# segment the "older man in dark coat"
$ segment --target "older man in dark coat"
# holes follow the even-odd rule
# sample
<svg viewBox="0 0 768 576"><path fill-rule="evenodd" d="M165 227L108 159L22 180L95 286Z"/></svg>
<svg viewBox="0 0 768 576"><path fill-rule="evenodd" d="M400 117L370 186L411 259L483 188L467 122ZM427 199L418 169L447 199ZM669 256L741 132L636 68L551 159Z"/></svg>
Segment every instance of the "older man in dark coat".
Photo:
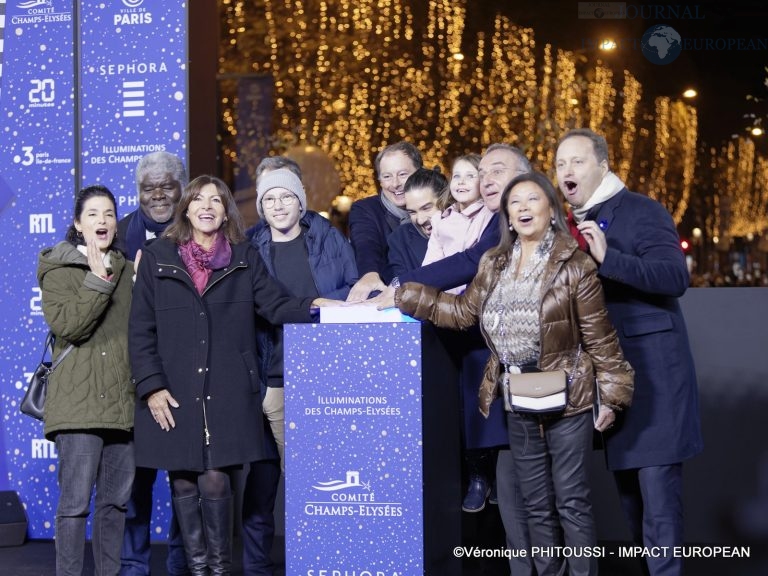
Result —
<svg viewBox="0 0 768 576"><path fill-rule="evenodd" d="M689 275L673 220L663 206L648 197L628 191L622 181L609 170L607 145L604 138L587 129L568 131L557 148L556 165L559 186L571 209L569 224L583 249L588 250L598 264L610 318L617 330L625 357L636 371L633 406L620 415L614 427L605 434L608 467L614 472L622 505L629 520L635 540L647 547L683 545L682 462L702 452L697 383L684 319L677 299L688 287ZM682 560L670 554L646 559L651 575L678 575L682 573Z"/></svg>

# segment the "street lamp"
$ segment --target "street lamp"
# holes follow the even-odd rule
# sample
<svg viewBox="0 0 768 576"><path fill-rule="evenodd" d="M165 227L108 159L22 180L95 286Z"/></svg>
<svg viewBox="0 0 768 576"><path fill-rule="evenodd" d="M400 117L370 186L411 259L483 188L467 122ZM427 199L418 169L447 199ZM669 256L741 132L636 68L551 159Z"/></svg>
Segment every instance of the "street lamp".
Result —
<svg viewBox="0 0 768 576"><path fill-rule="evenodd" d="M698 274L704 274L708 269L708 263L703 262L704 258L704 248L702 240L703 234L702 229L698 227L694 227L692 230L692 242L695 247L696 270Z"/></svg>

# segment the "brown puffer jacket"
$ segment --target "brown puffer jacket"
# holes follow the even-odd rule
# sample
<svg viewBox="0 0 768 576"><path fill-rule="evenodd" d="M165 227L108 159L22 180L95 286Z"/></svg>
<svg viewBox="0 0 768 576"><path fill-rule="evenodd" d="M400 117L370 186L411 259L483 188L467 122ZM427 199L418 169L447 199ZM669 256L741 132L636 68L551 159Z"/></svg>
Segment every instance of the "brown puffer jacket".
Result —
<svg viewBox="0 0 768 576"><path fill-rule="evenodd" d="M628 407L632 400L634 371L623 356L616 333L607 316L602 289L593 260L578 248L576 242L566 233L558 232L542 280L540 320L541 347L538 367L543 371L562 369L572 375L579 345L583 347L569 388L568 405L563 416L570 416L592 409L595 376L598 382L602 403L616 410ZM403 313L429 321L441 327L463 330L477 323L488 296L496 285L505 264L500 258L491 258L486 252L479 265L478 273L464 294L458 296L440 292L434 288L408 282L396 291L395 303ZM486 332L481 330L492 353L485 369L484 379L480 386L480 410L487 418L491 403L498 397L499 357Z"/></svg>

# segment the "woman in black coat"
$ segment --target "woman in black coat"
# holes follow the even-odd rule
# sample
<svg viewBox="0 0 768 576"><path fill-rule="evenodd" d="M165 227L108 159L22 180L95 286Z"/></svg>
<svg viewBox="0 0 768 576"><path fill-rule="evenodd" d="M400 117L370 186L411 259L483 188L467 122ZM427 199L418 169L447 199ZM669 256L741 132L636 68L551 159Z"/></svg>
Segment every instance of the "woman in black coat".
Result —
<svg viewBox="0 0 768 576"><path fill-rule="evenodd" d="M225 183L212 176L200 176L185 187L173 221L162 238L152 242L145 248L135 285L131 314L129 343L132 375L137 391L135 422L136 465L169 470L174 502L191 574L228 574L231 560L232 501L229 472L245 463L262 458L263 434L260 381L256 356L256 315L274 324L312 322L311 307L322 299L293 298L271 279L257 251L244 241L243 226L231 193Z"/></svg>

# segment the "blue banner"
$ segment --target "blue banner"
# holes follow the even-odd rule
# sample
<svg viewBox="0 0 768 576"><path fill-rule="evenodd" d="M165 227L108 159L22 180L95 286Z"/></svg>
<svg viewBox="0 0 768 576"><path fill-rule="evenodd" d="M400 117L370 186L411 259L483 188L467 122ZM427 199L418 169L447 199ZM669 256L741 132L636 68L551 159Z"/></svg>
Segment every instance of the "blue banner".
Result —
<svg viewBox="0 0 768 576"><path fill-rule="evenodd" d="M0 227L3 231L3 249L0 253L0 374L2 385L3 426L2 441L3 458L2 482L19 493L26 507L30 523L29 536L35 538L52 537L54 512L57 498L55 448L42 436L42 424L20 414L18 408L27 380L40 358L47 327L42 316L41 298L35 275L38 251L62 239L70 221L75 183L74 34L73 1L55 0L46 2L12 0L4 5L2 88L0 94L0 115L3 119L0 135Z"/></svg>
<svg viewBox="0 0 768 576"><path fill-rule="evenodd" d="M335 324L291 325L285 327L286 517L286 573L313 576L339 574L403 575L424 573L422 475L421 325L417 323L382 323L378 324Z"/></svg>
<svg viewBox="0 0 768 576"><path fill-rule="evenodd" d="M47 327L42 315L41 296L35 274L38 251L62 240L71 221L75 189L98 182L110 188L118 199L120 216L138 207L133 173L138 159L148 152L165 149L186 159L187 123L187 3L182 1L142 0L85 1L57 0L0 0L0 183L0 222L4 248L0 253L0 388L3 416L0 446L6 458L0 460L0 488L18 492L28 514L30 538L53 538L57 498L57 456L54 445L43 438L43 425L17 411L28 379L39 361ZM152 538L166 539L170 505L167 482L163 474L156 489Z"/></svg>
<svg viewBox="0 0 768 576"><path fill-rule="evenodd" d="M186 2L155 0L115 0L108 2L89 0L80 3L79 64L79 85L81 176L81 185L103 183L116 195L119 213L123 215L138 207L134 171L139 158L151 152L168 151L186 160L187 155L186 135L188 94L187 77Z"/></svg>

